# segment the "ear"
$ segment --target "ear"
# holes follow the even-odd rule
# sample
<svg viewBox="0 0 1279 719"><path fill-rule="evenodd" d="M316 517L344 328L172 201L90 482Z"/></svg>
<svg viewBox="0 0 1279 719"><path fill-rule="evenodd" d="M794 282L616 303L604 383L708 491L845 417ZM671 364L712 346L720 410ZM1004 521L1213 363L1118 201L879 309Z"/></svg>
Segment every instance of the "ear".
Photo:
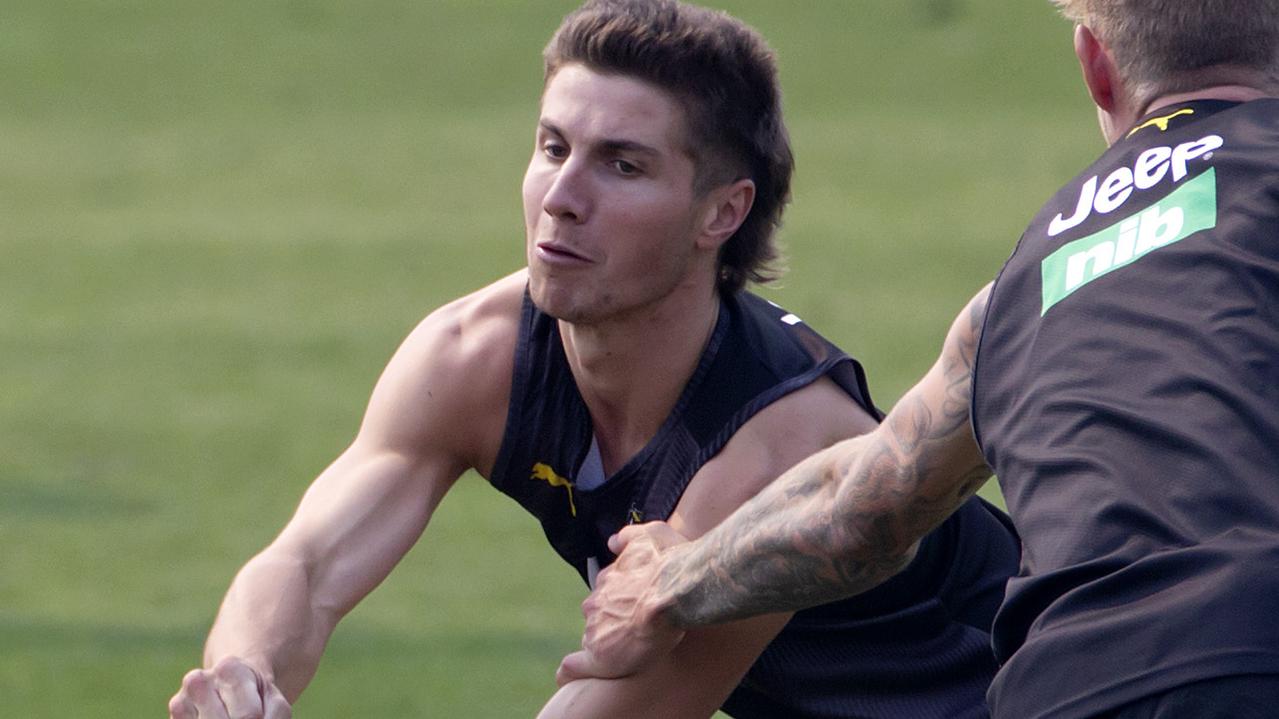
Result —
<svg viewBox="0 0 1279 719"><path fill-rule="evenodd" d="M1075 30L1074 47L1076 55L1079 60L1085 85L1099 110L1108 114L1114 114L1119 108L1120 100L1119 89L1119 80L1114 62L1109 51L1089 28L1083 25L1078 25Z"/></svg>
<svg viewBox="0 0 1279 719"><path fill-rule="evenodd" d="M697 243L700 249L716 250L734 234L745 220L752 208L755 195L755 183L749 179L740 179L730 184L712 189L704 200L706 204Z"/></svg>

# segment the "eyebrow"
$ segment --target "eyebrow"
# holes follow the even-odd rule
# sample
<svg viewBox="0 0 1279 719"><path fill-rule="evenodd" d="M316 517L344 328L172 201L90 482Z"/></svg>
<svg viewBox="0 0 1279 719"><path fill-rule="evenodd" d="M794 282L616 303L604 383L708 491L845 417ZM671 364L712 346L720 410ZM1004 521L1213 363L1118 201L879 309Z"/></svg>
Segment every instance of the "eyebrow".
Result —
<svg viewBox="0 0 1279 719"><path fill-rule="evenodd" d="M635 153L658 157L662 155L661 151L654 147L634 140L607 138L598 143L601 148L607 152L613 153L618 152ZM564 132L552 122L545 120L541 120L538 125L546 131L562 138L564 137Z"/></svg>

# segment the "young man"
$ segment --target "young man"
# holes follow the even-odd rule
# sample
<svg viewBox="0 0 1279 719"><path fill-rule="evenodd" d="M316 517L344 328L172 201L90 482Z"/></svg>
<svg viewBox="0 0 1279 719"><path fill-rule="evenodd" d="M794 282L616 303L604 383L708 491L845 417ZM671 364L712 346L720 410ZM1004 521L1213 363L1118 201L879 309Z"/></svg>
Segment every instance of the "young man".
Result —
<svg viewBox="0 0 1279 719"><path fill-rule="evenodd" d="M1076 25L1075 48L1110 149L1061 190L1035 218L995 283L977 296L954 323L935 367L901 400L877 430L806 459L704 538L684 545L663 526L627 529L611 546L627 548L588 601L586 651L566 658L561 677L621 674L677 642L683 629L759 612L793 609L863 591L909 560L916 540L964 502L993 469L1025 544L1022 571L1012 581L995 625L995 648L1003 664L989 694L993 716L1013 718L1273 718L1279 701L1279 353L1279 2L1272 0L1057 0Z"/></svg>
<svg viewBox="0 0 1279 719"><path fill-rule="evenodd" d="M747 280L763 280L775 251L771 239L787 197L792 164L770 51L754 31L725 15L665 0L591 1L565 21L545 51L546 77L534 153L524 181L528 268L434 312L411 335L384 371L356 441L311 487L281 535L238 573L205 646L205 668L190 671L169 706L172 717L281 716L310 680L335 623L383 578L419 536L442 496L462 472L472 467L540 519L551 545L588 580L612 559L605 540L627 523L664 518L691 536L701 535L792 464L815 451L872 429L878 420L858 364L787 313L741 290ZM918 558L897 582L865 597L798 614L773 615L693 633L679 649L637 676L614 680L584 679L562 687L542 712L547 717L706 717L722 706L736 716L980 717L994 664L987 633L1019 549L1000 513L975 500L922 542Z"/></svg>

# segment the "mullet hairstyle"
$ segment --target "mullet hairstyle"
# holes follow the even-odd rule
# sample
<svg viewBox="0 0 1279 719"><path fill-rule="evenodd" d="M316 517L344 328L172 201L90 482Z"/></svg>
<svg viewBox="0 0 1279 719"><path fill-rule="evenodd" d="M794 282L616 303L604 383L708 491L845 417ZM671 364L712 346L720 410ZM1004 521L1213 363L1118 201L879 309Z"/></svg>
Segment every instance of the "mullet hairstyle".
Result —
<svg viewBox="0 0 1279 719"><path fill-rule="evenodd" d="M1090 28L1113 53L1124 78L1135 84L1138 93L1151 97L1159 94L1188 91L1221 80L1221 71L1260 73L1273 79L1279 76L1279 0L1051 0L1067 19Z"/></svg>
<svg viewBox="0 0 1279 719"><path fill-rule="evenodd" d="M597 72L637 78L668 91L685 110L688 132L688 152L697 167L693 190L700 196L717 186L745 178L755 181L754 204L740 227L720 248L717 288L726 295L742 289L748 281L765 284L781 275L774 265L780 254L773 238L789 198L793 157L783 120L774 54L757 31L727 14L671 0L590 0L567 16L543 52L545 85L561 67L577 63Z"/></svg>

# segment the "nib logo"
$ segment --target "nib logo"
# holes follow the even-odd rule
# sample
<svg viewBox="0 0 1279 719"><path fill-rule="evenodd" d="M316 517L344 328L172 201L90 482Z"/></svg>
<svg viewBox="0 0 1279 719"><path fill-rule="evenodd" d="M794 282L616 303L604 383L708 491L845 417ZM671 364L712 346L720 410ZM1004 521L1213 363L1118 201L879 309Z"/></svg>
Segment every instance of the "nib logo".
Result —
<svg viewBox="0 0 1279 719"><path fill-rule="evenodd" d="M1086 250L1072 254L1067 259L1065 283L1065 290L1069 292L1118 264L1123 264L1146 252L1169 243L1179 235L1184 227L1184 211L1179 207L1171 207L1165 212L1157 205L1144 211L1139 215L1120 224L1117 241L1106 240Z"/></svg>
<svg viewBox="0 0 1279 719"><path fill-rule="evenodd" d="M1066 244L1044 259L1041 265L1042 289L1041 317L1054 305L1098 277L1134 262L1152 251L1179 241L1198 231L1215 227L1217 215L1215 169L1210 169L1157 203L1118 223L1089 236Z"/></svg>

